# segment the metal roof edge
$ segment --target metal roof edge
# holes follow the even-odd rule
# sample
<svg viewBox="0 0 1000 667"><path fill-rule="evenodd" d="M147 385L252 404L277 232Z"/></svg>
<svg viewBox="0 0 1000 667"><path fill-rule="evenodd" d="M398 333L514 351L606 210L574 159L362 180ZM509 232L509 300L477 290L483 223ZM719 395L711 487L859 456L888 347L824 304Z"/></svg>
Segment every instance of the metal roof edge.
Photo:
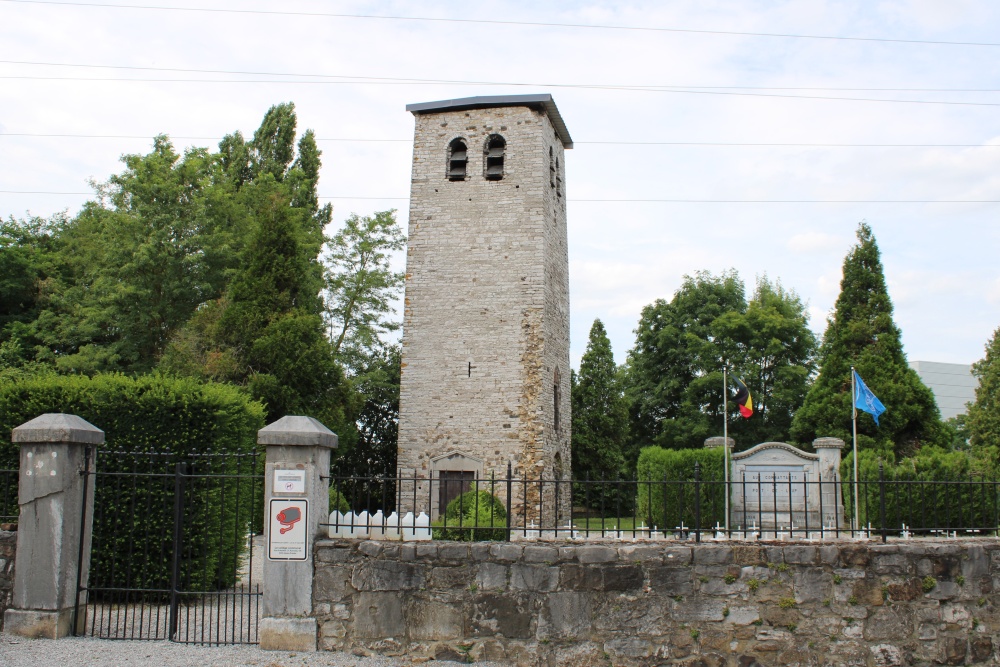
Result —
<svg viewBox="0 0 1000 667"><path fill-rule="evenodd" d="M480 108L491 108L509 106L520 106L539 107L543 108L562 142L565 149L573 149L573 142L568 130L551 94L526 94L519 95L480 96L410 104L406 105L406 110L415 114L420 114Z"/></svg>

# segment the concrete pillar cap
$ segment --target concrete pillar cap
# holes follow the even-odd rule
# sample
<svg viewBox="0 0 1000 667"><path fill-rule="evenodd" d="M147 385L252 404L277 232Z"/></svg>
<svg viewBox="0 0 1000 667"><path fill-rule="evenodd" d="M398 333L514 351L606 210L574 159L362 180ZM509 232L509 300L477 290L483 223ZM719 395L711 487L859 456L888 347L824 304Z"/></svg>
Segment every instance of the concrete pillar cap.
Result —
<svg viewBox="0 0 1000 667"><path fill-rule="evenodd" d="M704 440L704 448L715 448L722 447L727 440L730 448L734 448L736 444L734 438L724 438L721 436L713 436Z"/></svg>
<svg viewBox="0 0 1000 667"><path fill-rule="evenodd" d="M842 449L845 447L845 443L842 439L833 437L822 437L814 440L812 444L814 449L831 448Z"/></svg>
<svg viewBox="0 0 1000 667"><path fill-rule="evenodd" d="M12 430L12 443L66 443L95 444L99 445L105 443L105 433L79 416L61 413L46 413L27 422L17 427Z"/></svg>
<svg viewBox="0 0 1000 667"><path fill-rule="evenodd" d="M336 448L338 444L338 436L315 418L304 416L285 416L258 431L258 444L267 445L296 446L318 446L330 448Z"/></svg>

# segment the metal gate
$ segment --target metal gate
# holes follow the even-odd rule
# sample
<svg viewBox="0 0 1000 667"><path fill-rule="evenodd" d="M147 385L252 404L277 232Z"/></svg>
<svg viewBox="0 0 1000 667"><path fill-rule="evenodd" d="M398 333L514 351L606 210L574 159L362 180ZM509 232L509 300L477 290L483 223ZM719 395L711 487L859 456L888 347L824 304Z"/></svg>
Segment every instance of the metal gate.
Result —
<svg viewBox="0 0 1000 667"><path fill-rule="evenodd" d="M210 453L192 454L98 451L94 465L89 465L83 493L91 483L95 494L90 568L87 580L79 582L73 626L78 634L114 639L168 640L185 643L220 644L258 643L258 624L261 600L260 571L262 557L260 536L263 511L263 459L256 453Z"/></svg>

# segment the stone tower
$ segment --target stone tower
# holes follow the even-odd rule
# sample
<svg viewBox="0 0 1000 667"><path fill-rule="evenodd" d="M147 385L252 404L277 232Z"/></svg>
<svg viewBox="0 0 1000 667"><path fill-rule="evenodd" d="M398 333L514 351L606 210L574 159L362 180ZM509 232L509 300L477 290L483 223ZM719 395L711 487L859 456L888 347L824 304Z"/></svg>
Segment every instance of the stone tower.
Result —
<svg viewBox="0 0 1000 667"><path fill-rule="evenodd" d="M408 105L415 118L403 329L398 464L402 474L428 478L415 491L432 502L433 515L474 478L504 480L510 462L517 477L569 478L570 472L569 295L564 150L572 147L571 138L550 94L476 97Z"/></svg>

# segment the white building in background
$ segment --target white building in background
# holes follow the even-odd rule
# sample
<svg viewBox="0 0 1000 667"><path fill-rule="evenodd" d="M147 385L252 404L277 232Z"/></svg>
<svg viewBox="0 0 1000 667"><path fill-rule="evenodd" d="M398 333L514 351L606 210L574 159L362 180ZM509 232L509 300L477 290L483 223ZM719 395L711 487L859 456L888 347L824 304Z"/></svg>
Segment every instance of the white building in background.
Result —
<svg viewBox="0 0 1000 667"><path fill-rule="evenodd" d="M948 419L967 412L966 404L975 400L975 391L978 386L978 381L972 374L972 365L921 361L913 361L908 365L915 370L923 382L932 390L941 414L941 419Z"/></svg>

